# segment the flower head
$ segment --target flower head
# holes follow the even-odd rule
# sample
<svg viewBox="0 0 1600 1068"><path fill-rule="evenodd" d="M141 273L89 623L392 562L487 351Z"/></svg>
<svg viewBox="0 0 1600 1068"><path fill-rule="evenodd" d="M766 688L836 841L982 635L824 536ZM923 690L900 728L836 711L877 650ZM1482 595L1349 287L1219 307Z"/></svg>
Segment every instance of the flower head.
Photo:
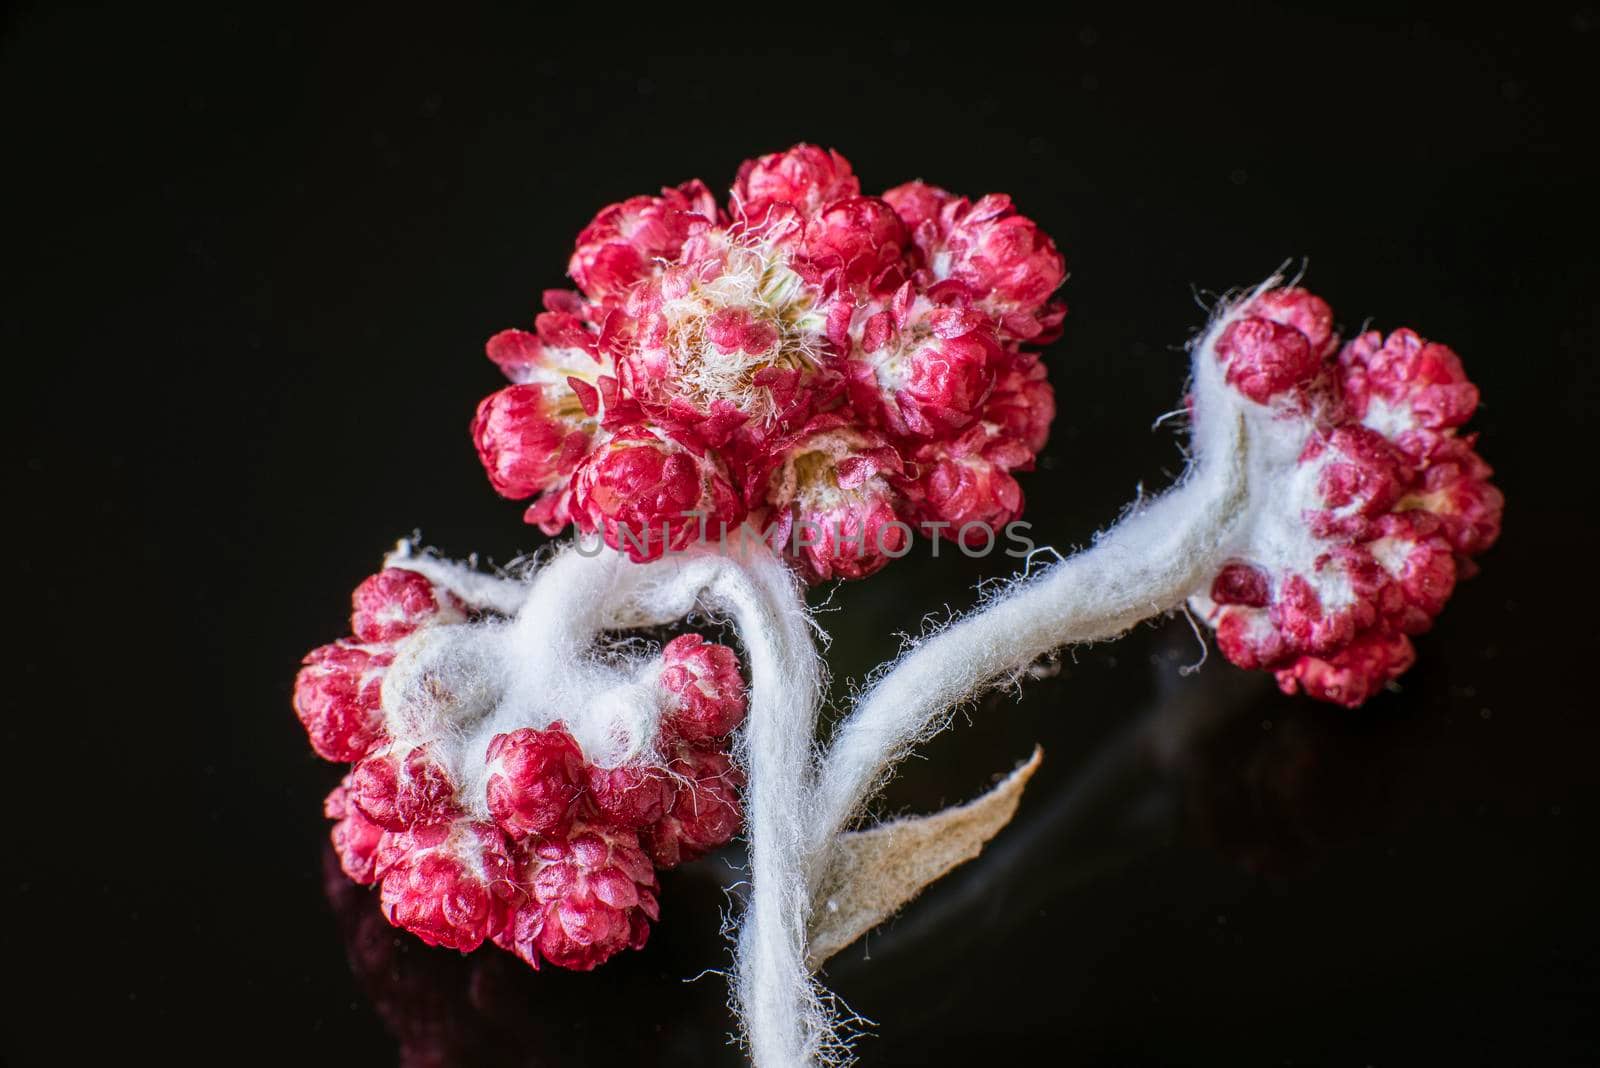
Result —
<svg viewBox="0 0 1600 1068"><path fill-rule="evenodd" d="M733 650L692 633L678 636L653 657L635 661L622 684L649 704L654 729L621 761L588 753L556 713L585 715L582 702L529 708L497 689L499 674L479 658L501 649L502 617L468 605L418 571L389 567L361 583L353 598L352 637L309 654L296 685L295 710L318 754L352 766L324 804L341 869L358 884L378 883L384 917L429 943L468 951L488 939L535 965L542 961L586 971L624 948L642 946L659 914L654 864L669 867L724 845L739 829L739 778L728 755L732 734L744 721L747 691Z"/></svg>
<svg viewBox="0 0 1600 1068"><path fill-rule="evenodd" d="M1494 543L1503 501L1470 437L1456 433L1476 405L1477 393L1452 350L1402 329L1386 338L1371 331L1340 347L1327 303L1302 289L1288 287L1259 294L1220 330L1212 350L1255 425L1264 468L1254 475L1255 512L1234 558L1190 604L1214 627L1223 653L1238 666L1274 670L1282 688L1353 707L1405 672L1415 658L1409 637L1429 629L1474 555Z"/></svg>
<svg viewBox="0 0 1600 1068"><path fill-rule="evenodd" d="M722 535L749 517L788 525L775 538L809 580L864 577L901 551L897 532L920 518L951 514L976 523L1016 517L1023 500L1012 473L1028 469L1044 443L1053 409L1042 365L1027 348L1055 337L1065 309L1050 299L1067 272L1054 243L1002 195L969 200L918 182L866 197L847 160L834 151L803 144L741 165L724 209L698 180L605 207L580 234L568 269L579 291L548 293L534 332L508 330L490 339L489 356L515 384L481 403L472 436L494 488L510 498L534 498L525 517L552 535L573 524L641 560ZM815 464L816 428L823 424L860 445L843 481L799 480L814 491L802 500L790 475ZM844 536L804 547L785 535L797 519L834 521ZM886 556L874 543L885 529L893 542Z"/></svg>

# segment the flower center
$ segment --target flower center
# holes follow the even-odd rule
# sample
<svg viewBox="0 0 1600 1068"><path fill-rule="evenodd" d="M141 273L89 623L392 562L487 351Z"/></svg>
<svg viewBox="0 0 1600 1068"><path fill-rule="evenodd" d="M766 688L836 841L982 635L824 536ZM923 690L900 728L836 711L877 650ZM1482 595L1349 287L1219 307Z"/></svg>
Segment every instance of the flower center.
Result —
<svg viewBox="0 0 1600 1068"><path fill-rule="evenodd" d="M822 318L815 311L813 297L779 254L734 247L721 272L709 279L692 281L684 295L663 302L668 370L678 391L703 411L724 400L744 414L767 420L776 416L779 406L773 392L777 378L768 371L802 375L817 367L822 357Z"/></svg>

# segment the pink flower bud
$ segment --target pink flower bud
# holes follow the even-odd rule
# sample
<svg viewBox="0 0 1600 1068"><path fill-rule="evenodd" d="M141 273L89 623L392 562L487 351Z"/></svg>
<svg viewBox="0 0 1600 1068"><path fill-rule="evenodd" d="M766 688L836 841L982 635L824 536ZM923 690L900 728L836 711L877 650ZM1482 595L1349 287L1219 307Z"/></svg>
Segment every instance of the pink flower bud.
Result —
<svg viewBox="0 0 1600 1068"><path fill-rule="evenodd" d="M516 837L562 833L571 821L582 793L584 760L580 747L559 722L545 729L523 728L491 738L485 756L489 771L486 787L488 809L505 833Z"/></svg>
<svg viewBox="0 0 1600 1068"><path fill-rule="evenodd" d="M665 814L672 801L675 791L672 783L661 769L645 765L629 765L607 768L590 765L586 771L589 796L595 807L608 821L619 827L637 830L656 822Z"/></svg>
<svg viewBox="0 0 1600 1068"><path fill-rule="evenodd" d="M1418 454L1430 443L1434 433L1459 427L1468 420L1478 404L1478 388L1467 379L1459 357L1445 345L1425 341L1409 329L1399 329L1384 339L1378 331L1370 331L1349 342L1340 353L1338 360L1344 394L1354 418L1386 435L1407 453Z"/></svg>
<svg viewBox="0 0 1600 1068"><path fill-rule="evenodd" d="M1232 562L1222 568L1215 579L1210 593L1211 599L1220 605L1241 605L1258 608L1265 608L1270 598L1270 576L1262 569L1243 562Z"/></svg>
<svg viewBox="0 0 1600 1068"><path fill-rule="evenodd" d="M800 563L810 581L862 577L872 573L907 549L911 532L898 516L899 494L889 480L904 471L899 453L876 433L839 428L836 421L824 418L785 447L766 483L766 500L772 517L768 533L775 547Z"/></svg>
<svg viewBox="0 0 1600 1068"><path fill-rule="evenodd" d="M355 882L366 885L375 881L375 866L376 856L385 835L384 829L367 818L361 811L348 801L347 794L348 776L345 784L335 789L325 803L325 815L337 821L331 831L331 839L343 870Z"/></svg>
<svg viewBox="0 0 1600 1068"><path fill-rule="evenodd" d="M400 831L414 826L448 822L460 813L456 798L456 787L446 770L436 762L427 745L415 747L402 759L392 754L370 756L357 763L352 770L348 795L351 804L375 823L389 830Z"/></svg>
<svg viewBox="0 0 1600 1068"><path fill-rule="evenodd" d="M1225 380L1247 398L1263 404L1311 382L1321 370L1324 361L1309 339L1295 327L1257 316L1246 315L1229 324L1216 342L1215 351L1226 367Z"/></svg>
<svg viewBox="0 0 1600 1068"><path fill-rule="evenodd" d="M1038 310L1065 278L1065 262L1052 241L1029 218L1016 214L1008 196L991 194L980 199L968 212L945 212L953 220L945 235L945 245L952 259L949 276L970 286L979 297L1011 310L1028 313Z"/></svg>
<svg viewBox="0 0 1600 1068"><path fill-rule="evenodd" d="M388 568L362 581L353 594L352 632L357 640L369 643L393 642L408 635L424 624L437 621L457 622L465 615L449 593L443 594L443 601L429 580L417 572L401 568Z"/></svg>
<svg viewBox="0 0 1600 1068"><path fill-rule="evenodd" d="M1382 516L1375 525L1373 538L1364 547L1390 577L1379 612L1392 627L1406 634L1418 634L1428 630L1453 592L1457 575L1456 557L1451 545L1442 534L1443 525L1437 516L1425 510L1417 509Z"/></svg>
<svg viewBox="0 0 1600 1068"><path fill-rule="evenodd" d="M1022 443L1004 436L994 424L977 423L954 439L930 443L918 449L913 458L918 477L904 487L917 527L943 538L976 546L990 543L1006 525L1022 513L1024 496L1011 471L1031 467L1033 455Z"/></svg>
<svg viewBox="0 0 1600 1068"><path fill-rule="evenodd" d="M1369 521L1388 512L1398 500L1409 474L1402 458L1383 436L1359 426L1340 426L1327 433L1314 433L1307 441L1299 461L1318 471L1316 488L1321 508L1307 515L1314 533L1321 537L1364 534Z"/></svg>
<svg viewBox="0 0 1600 1068"><path fill-rule="evenodd" d="M884 196L910 228L924 262L921 279L928 287L955 286L993 315L1006 337L1024 340L1047 338L1058 327L1064 308L1046 306L1050 296L1066 278L1065 262L1053 242L1033 221L1016 213L1008 196L992 194L973 202L915 181L888 191Z"/></svg>
<svg viewBox="0 0 1600 1068"><path fill-rule="evenodd" d="M891 432L902 436L941 437L972 423L995 383L995 368L1004 364L991 319L971 308L940 307L914 294L908 282L896 295L895 300L863 317L857 329L859 358L850 361L851 394L855 407Z"/></svg>
<svg viewBox="0 0 1600 1068"><path fill-rule="evenodd" d="M522 881L532 892L497 943L536 967L542 958L562 968L584 971L591 970L625 948L642 948L649 935L649 921L659 918L658 885L651 863L639 847L638 837L630 830L602 825L579 823L566 835L531 840L518 867Z"/></svg>
<svg viewBox="0 0 1600 1068"><path fill-rule="evenodd" d="M295 682L293 703L297 715L307 732L314 750L330 761L357 761L382 739L381 678L394 657L386 648L365 646L343 641L320 647L307 655Z"/></svg>
<svg viewBox="0 0 1600 1068"><path fill-rule="evenodd" d="M1047 370L1043 362L1033 355L1011 354L1004 368L998 373L992 393L981 411L981 419L995 427L1000 438L1020 444L1029 454L1036 455L1045 447L1056 410L1053 389L1047 379Z"/></svg>
<svg viewBox="0 0 1600 1068"><path fill-rule="evenodd" d="M1487 481L1494 472L1473 449L1474 436L1444 438L1433 447L1413 489L1400 503L1400 507L1422 509L1438 517L1444 534L1457 553L1466 556L1477 555L1492 545L1499 536L1504 500L1501 491Z"/></svg>
<svg viewBox="0 0 1600 1068"><path fill-rule="evenodd" d="M1333 329L1333 314L1328 304L1316 295L1301 287L1283 287L1265 292L1256 297L1248 310L1254 316L1293 329L1305 337L1312 352L1319 360L1328 357L1339 341Z"/></svg>
<svg viewBox="0 0 1600 1068"><path fill-rule="evenodd" d="M531 383L509 386L481 401L472 425L472 435L480 459L497 493L512 499L523 499L550 487L558 479L571 473L588 449L590 435L584 424L586 414L577 393L567 387L565 407L551 387Z"/></svg>
<svg viewBox="0 0 1600 1068"><path fill-rule="evenodd" d="M663 696L665 727L692 744L702 745L725 737L740 726L746 714L746 689L734 651L724 645L708 642L698 634L685 634L668 643L662 650L663 666L659 681Z"/></svg>
<svg viewBox="0 0 1600 1068"><path fill-rule="evenodd" d="M1350 708L1359 706L1409 669L1415 659L1414 647L1406 635L1374 630L1366 633L1335 654L1325 658L1301 657L1291 666L1276 672L1277 681L1284 693L1292 695L1302 691L1311 697Z"/></svg>
<svg viewBox="0 0 1600 1068"><path fill-rule="evenodd" d="M668 813L644 834L645 847L657 865L667 869L695 859L726 844L737 833L741 819L738 791L742 779L727 757L716 750L685 747L668 767L679 782L677 794Z"/></svg>
<svg viewBox="0 0 1600 1068"><path fill-rule="evenodd" d="M892 206L908 228L914 232L918 230L925 224L937 225L942 211L946 205L960 199L954 194L920 181L912 181L890 189L883 194L883 199ZM938 240L938 235L936 230L929 238L919 239L919 244L929 245Z"/></svg>
<svg viewBox="0 0 1600 1068"><path fill-rule="evenodd" d="M522 896L514 881L511 859L499 830L492 825L462 819L453 823L433 824L386 837L377 862L382 871L381 906L391 924L409 930L426 943L468 952L487 939L502 932L510 915Z"/></svg>
<svg viewBox="0 0 1600 1068"><path fill-rule="evenodd" d="M638 428L620 431L585 460L574 476L572 504L576 521L585 532L600 532L606 544L637 561L653 560L669 550L680 550L707 534L714 538L722 529L735 529L745 512L727 479L708 455L697 455L671 439Z"/></svg>
<svg viewBox="0 0 1600 1068"><path fill-rule="evenodd" d="M904 253L909 244L909 237L901 220L886 201L873 197L851 197L835 201L824 208L806 232L803 253L808 271L837 279L837 285L849 288L862 287L869 293L886 294L894 291L905 279Z"/></svg>
<svg viewBox="0 0 1600 1068"><path fill-rule="evenodd" d="M860 186L847 160L837 152L801 143L785 152L766 155L742 164L730 193L735 210L747 218L757 219L775 203L789 204L807 217L835 200L860 194Z"/></svg>
<svg viewBox="0 0 1600 1068"><path fill-rule="evenodd" d="M658 269L659 262L676 260L689 236L711 225L717 218L715 201L709 190L696 179L674 188L664 188L660 196L637 196L602 209L579 235L567 272L587 296L596 301L613 299L643 277Z"/></svg>

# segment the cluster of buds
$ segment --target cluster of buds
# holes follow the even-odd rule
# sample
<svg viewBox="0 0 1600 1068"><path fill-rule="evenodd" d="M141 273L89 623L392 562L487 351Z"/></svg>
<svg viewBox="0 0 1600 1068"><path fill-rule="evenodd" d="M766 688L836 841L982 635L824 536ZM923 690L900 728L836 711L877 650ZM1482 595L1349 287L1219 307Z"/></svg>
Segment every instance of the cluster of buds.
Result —
<svg viewBox="0 0 1600 1068"><path fill-rule="evenodd" d="M1216 629L1218 644L1229 660L1243 667L1273 669L1282 690L1354 707L1397 677L1415 660L1410 637L1429 629L1459 579L1473 573L1472 559L1498 537L1503 497L1488 480L1493 472L1475 451L1475 435L1458 431L1478 406L1478 393L1452 349L1406 330L1363 333L1341 345L1328 304L1301 288L1284 288L1261 293L1227 322L1211 346L1253 427L1252 518L1243 547L1190 606Z"/></svg>
<svg viewBox="0 0 1600 1068"><path fill-rule="evenodd" d="M568 271L579 289L547 291L532 331L509 329L490 338L486 352L514 384L484 399L471 426L475 445L496 491L512 499L533 498L525 518L552 535L571 525L640 561L733 533L748 521L812 581L866 576L906 551L914 532L985 544L1023 509L1015 472L1030 469L1054 414L1053 395L1034 347L1056 338L1066 309L1050 297L1065 277L1065 263L1052 241L1001 194L970 200L915 181L870 198L840 154L804 144L742 164L725 207L698 180L607 207L579 234Z"/></svg>
<svg viewBox="0 0 1600 1068"><path fill-rule="evenodd" d="M364 581L355 593L351 637L311 652L295 682L294 707L319 756L353 765L325 805L343 871L360 884L380 883L382 910L390 922L427 942L466 951L490 940L537 967L541 960L578 970L591 969L624 948L639 948L659 915L656 873L728 843L740 825L739 774L728 757L728 738L746 715L745 688L733 650L690 633L677 637L639 668L660 716L649 757L606 768L587 757L575 736L558 720L500 731L484 728L496 704L493 695L465 693L444 674L414 667L433 649L450 646L452 630L469 639L496 626L416 571L392 567Z"/></svg>

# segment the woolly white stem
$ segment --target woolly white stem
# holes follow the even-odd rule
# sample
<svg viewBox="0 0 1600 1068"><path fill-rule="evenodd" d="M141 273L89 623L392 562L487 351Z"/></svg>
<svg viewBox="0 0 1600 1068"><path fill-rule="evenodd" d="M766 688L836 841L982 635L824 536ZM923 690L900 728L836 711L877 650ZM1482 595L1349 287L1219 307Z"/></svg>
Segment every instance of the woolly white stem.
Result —
<svg viewBox="0 0 1600 1068"><path fill-rule="evenodd" d="M815 653L795 578L778 559L763 552L748 569L726 568L711 592L732 613L751 663L752 706L742 750L750 776L747 792L751 893L740 934L734 987L752 1057L760 1065L803 1065L812 1063L832 1039L832 1021L805 964L810 890L795 874L802 865L807 798L814 785L813 742L821 679L820 659Z"/></svg>
<svg viewBox="0 0 1600 1068"><path fill-rule="evenodd" d="M805 965L809 894L801 873L806 801L814 786L813 744L823 668L814 646L800 586L788 568L752 535L743 560L724 555L671 556L650 564L632 564L607 551L608 564L566 553L548 565L517 621L514 640L532 655L547 655L537 643L588 643L597 627L651 625L680 619L697 608L729 615L744 647L751 676L750 712L737 753L749 776L746 797L751 892L741 926L733 988L752 1057L758 1065L801 1066L827 1055L833 1043L833 1024L822 996Z"/></svg>
<svg viewBox="0 0 1600 1068"><path fill-rule="evenodd" d="M1133 510L1091 546L1034 577L1018 580L980 610L921 642L906 654L867 692L841 727L821 770L812 803L806 879L814 888L827 870L831 847L895 764L955 706L1062 645L1113 638L1141 621L1177 608L1220 567L1248 511L1250 421L1225 383L1213 349L1215 339L1248 301L1248 297L1225 307L1193 349L1194 461L1177 487ZM1278 282L1274 277L1249 296Z"/></svg>
<svg viewBox="0 0 1600 1068"><path fill-rule="evenodd" d="M994 604L922 641L866 694L851 717L841 727L824 766L812 806L811 853L820 859L891 768L948 710L1060 646L1113 638L1141 621L1176 608L1222 564L1230 518L1227 501L1235 486L1194 478L1127 517L1090 548L1059 563L1037 577L1016 582ZM821 863L811 875L821 877Z"/></svg>
<svg viewBox="0 0 1600 1068"><path fill-rule="evenodd" d="M619 575L627 561L621 554L608 550L589 557L573 549L559 554L537 574L525 605L518 613L510 640L520 649L543 658L568 657L588 650L596 634L606 626L608 606L615 602Z"/></svg>

